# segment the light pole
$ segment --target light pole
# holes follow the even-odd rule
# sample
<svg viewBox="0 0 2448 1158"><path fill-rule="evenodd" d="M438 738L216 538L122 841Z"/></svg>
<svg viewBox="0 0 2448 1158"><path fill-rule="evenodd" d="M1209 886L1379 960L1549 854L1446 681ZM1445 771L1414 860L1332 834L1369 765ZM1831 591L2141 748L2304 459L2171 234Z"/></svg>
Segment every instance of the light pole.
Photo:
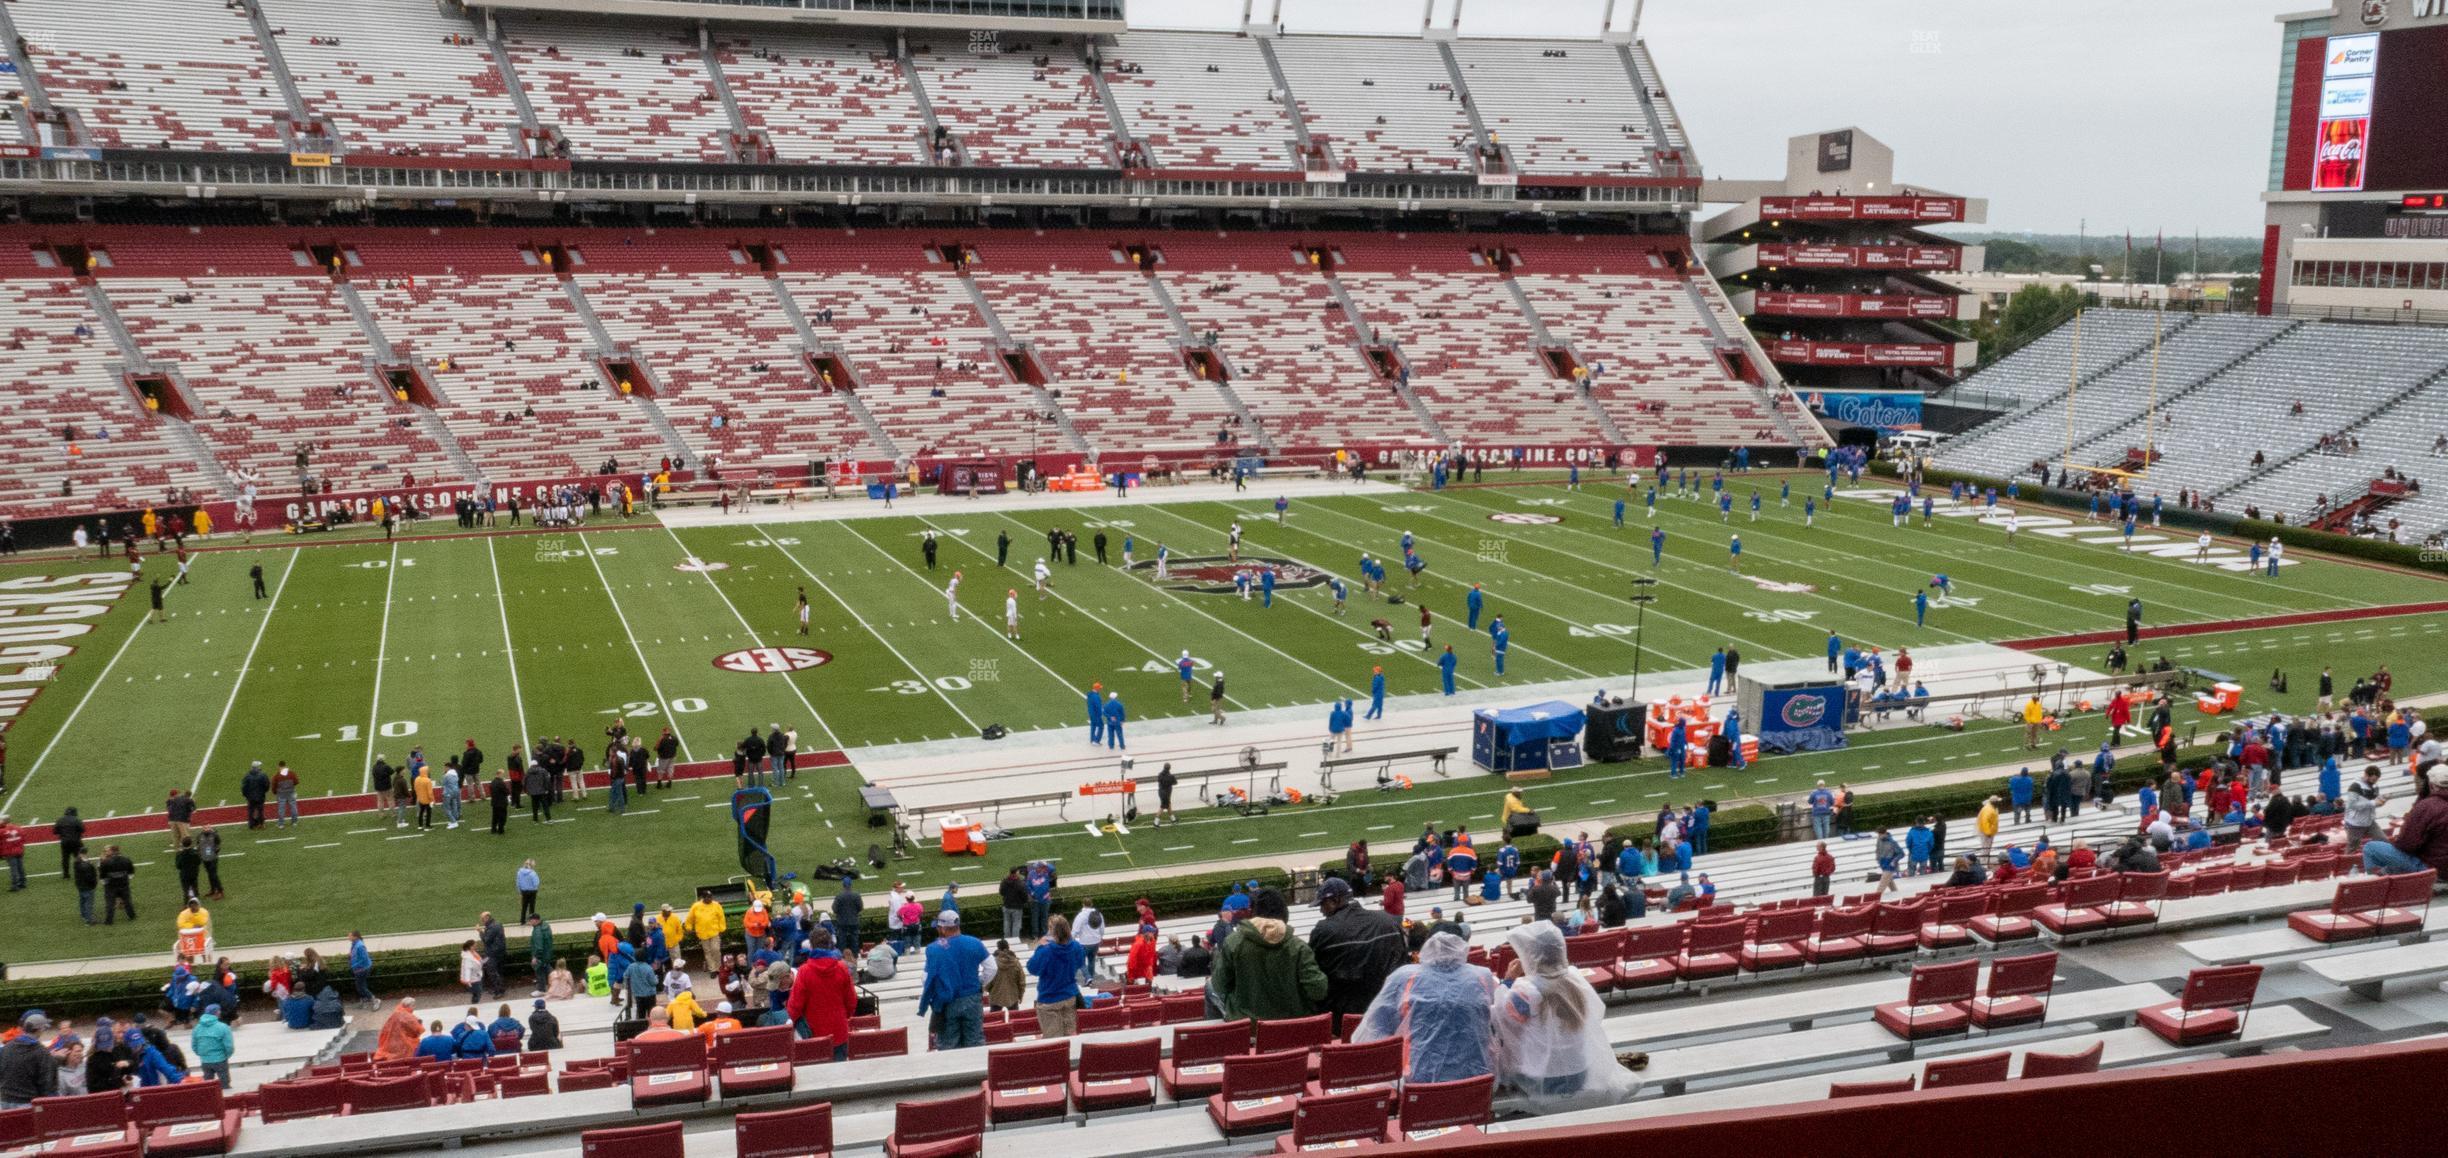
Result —
<svg viewBox="0 0 2448 1158"><path fill-rule="evenodd" d="M1642 643L1642 632L1645 625L1645 607L1658 598L1651 590L1660 581L1651 577L1637 577L1632 580L1635 591L1629 598L1636 606L1635 641L1635 655L1632 676L1631 699L1636 705L1639 701L1638 684L1643 654Z"/></svg>

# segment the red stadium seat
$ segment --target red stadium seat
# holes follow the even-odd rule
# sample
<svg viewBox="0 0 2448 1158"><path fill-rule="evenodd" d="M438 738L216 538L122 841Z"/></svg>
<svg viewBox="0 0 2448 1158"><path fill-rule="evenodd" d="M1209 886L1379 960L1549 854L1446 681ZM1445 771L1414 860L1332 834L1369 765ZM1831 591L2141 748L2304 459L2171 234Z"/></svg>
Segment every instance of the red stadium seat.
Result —
<svg viewBox="0 0 2448 1158"><path fill-rule="evenodd" d="M1390 1089L1366 1089L1337 1094L1300 1096L1293 1116L1291 1133L1277 1140L1275 1151L1280 1154L1300 1153L1313 1149L1337 1148L1357 1141L1367 1145L1381 1141L1386 1133L1393 1095Z"/></svg>
<svg viewBox="0 0 2448 1158"><path fill-rule="evenodd" d="M2430 902L2435 890L2437 875L2434 870L2426 869L2418 872L2388 875L2385 879L2389 885L2384 905L2372 915L2381 935L2397 935L2417 931L2424 927Z"/></svg>
<svg viewBox="0 0 2448 1158"><path fill-rule="evenodd" d="M1873 925L1876 910L1870 906L1818 909L1819 920L1815 932L1800 942L1799 947L1805 962L1815 968L1839 962L1862 959L1868 951L1865 940Z"/></svg>
<svg viewBox="0 0 2448 1158"><path fill-rule="evenodd" d="M1317 1079L1308 1084L1308 1094L1321 1096L1392 1087L1402 1082L1407 1039L1397 1036L1359 1044L1339 1043L1326 1046L1320 1053Z"/></svg>
<svg viewBox="0 0 2448 1158"><path fill-rule="evenodd" d="M2139 1010L2136 1022L2174 1045L2189 1046L2238 1034L2250 1009L2263 968L2257 965L2239 965L2192 970L2177 1001Z"/></svg>
<svg viewBox="0 0 2448 1158"><path fill-rule="evenodd" d="M2105 1041L2095 1040L2088 1048L2071 1054L2026 1052L2020 1078L2035 1078L2094 1073L2098 1071L2104 1052Z"/></svg>
<svg viewBox="0 0 2448 1158"><path fill-rule="evenodd" d="M2151 873L2128 872L2116 874L2119 888L2116 900L2103 908L2109 927L2116 929L2154 926L2159 918L2159 903L2165 896L2169 874L2163 871Z"/></svg>
<svg viewBox="0 0 2448 1158"><path fill-rule="evenodd" d="M716 1035L710 1043L709 1061L723 1098L787 1092L794 1088L795 1078L794 1060L795 1032L789 1025L738 1029Z"/></svg>
<svg viewBox="0 0 2448 1158"><path fill-rule="evenodd" d="M1250 1020L1213 1024L1188 1026L1175 1031L1171 1054L1160 1066L1160 1075L1168 1095L1176 1101L1187 1101L1222 1090L1224 1060L1251 1052L1252 1031Z"/></svg>
<svg viewBox="0 0 2448 1158"><path fill-rule="evenodd" d="M584 1131L580 1136L582 1158L685 1158L684 1123L673 1120L659 1123Z"/></svg>
<svg viewBox="0 0 2448 1158"><path fill-rule="evenodd" d="M1068 1084L1072 1068L1070 1042L1065 1039L987 1051L987 1075L982 1084L988 1103L989 1121L996 1125L1063 1116L1068 1110Z"/></svg>
<svg viewBox="0 0 2448 1158"><path fill-rule="evenodd" d="M1680 926L1660 925L1629 930L1618 951L1620 955L1613 968L1615 989L1619 992L1673 985L1678 970L1673 958L1681 951L1684 934Z"/></svg>
<svg viewBox="0 0 2448 1158"><path fill-rule="evenodd" d="M1932 1061L1925 1066L1920 1087L1925 1090L1943 1087L2006 1081L2008 1077L2011 1059L2011 1052L2002 1050L1990 1053Z"/></svg>
<svg viewBox="0 0 2448 1158"><path fill-rule="evenodd" d="M1819 912L1806 908L1790 908L1764 914L1758 918L1747 942L1738 955L1741 969L1754 974L1801 967L1806 956L1798 944L1813 935L1818 925Z"/></svg>
<svg viewBox="0 0 2448 1158"><path fill-rule="evenodd" d="M1911 974L1906 1001L1875 1007L1874 1021L1908 1042L1962 1032L1970 1023L1970 1015L1965 1006L1974 999L1979 967L1978 960L1966 959L1946 963L1916 966Z"/></svg>
<svg viewBox="0 0 2448 1158"><path fill-rule="evenodd" d="M1675 959L1677 977L1687 983L1731 976L1737 973L1740 967L1737 955L1744 944L1748 923L1742 919L1710 922L1693 922L1688 925L1684 947Z"/></svg>
<svg viewBox="0 0 2448 1158"><path fill-rule="evenodd" d="M831 1103L818 1103L767 1112L742 1112L734 1120L735 1158L826 1158L831 1152L833 1143L832 1108Z"/></svg>
<svg viewBox="0 0 2448 1158"><path fill-rule="evenodd" d="M2053 951L2008 958L1992 958L1984 995L1967 1003L1966 1008L1975 1027L1988 1031L2039 1021L2045 1019L2048 1000L2053 991L2058 955Z"/></svg>
<svg viewBox="0 0 2448 1158"><path fill-rule="evenodd" d="M1909 1076L1899 1078L1846 1083L1831 1083L1828 1095L1829 1099L1837 1099L1913 1092L1915 1088L1915 1078Z"/></svg>
<svg viewBox="0 0 2448 1158"><path fill-rule="evenodd" d="M244 1112L228 1103L217 1081L195 1080L172 1085L136 1089L129 1112L130 1121L145 1134L145 1152L155 1158L184 1158L225 1153L235 1141L241 1129Z"/></svg>
<svg viewBox="0 0 2448 1158"><path fill-rule="evenodd" d="M1268 1054L1248 1054L1225 1059L1221 1090L1207 1099L1208 1116L1227 1137L1286 1129L1291 1123L1308 1078L1308 1054L1298 1049Z"/></svg>
<svg viewBox="0 0 2448 1158"><path fill-rule="evenodd" d="M1986 892L1966 891L1951 891L1940 896L1934 908L1926 911L1918 935L1918 946L1925 951L1936 952L1968 946L1972 940L1969 922L1986 911L1991 899Z"/></svg>
<svg viewBox="0 0 2448 1158"><path fill-rule="evenodd" d="M1162 1063L1162 1041L1150 1038L1141 1040L1111 1043L1081 1043L1078 1063L1069 1076L1070 1100L1084 1113L1154 1105L1156 1078Z"/></svg>
<svg viewBox="0 0 2448 1158"><path fill-rule="evenodd" d="M1493 1075L1482 1075L1471 1078L1432 1083L1405 1083L1399 1099L1397 1120L1388 1127L1387 1138L1390 1142L1425 1141L1435 1137L1478 1134L1492 1120L1494 1085Z"/></svg>
<svg viewBox="0 0 2448 1158"><path fill-rule="evenodd" d="M1970 920L1966 926L1976 938L1992 946L2037 937L2037 927L2030 916L2046 899L2049 890L2046 884L2034 883L2025 885L2012 885L1994 892L1987 912Z"/></svg>
<svg viewBox="0 0 2448 1158"><path fill-rule="evenodd" d="M2115 875L2101 875L2067 881L2062 888L2061 900L2038 906L2033 910L2034 920L2044 929L2063 940L2104 931L2110 924L2105 908L2115 902L2121 886Z"/></svg>
<svg viewBox="0 0 2448 1158"><path fill-rule="evenodd" d="M2342 880L2337 884L2331 903L2324 909L2290 913L2287 918L2289 927L2300 934L2323 943L2355 940L2378 935L2379 925L2373 914L2387 903L2391 878L2366 876Z"/></svg>
<svg viewBox="0 0 2448 1158"><path fill-rule="evenodd" d="M897 1103L895 1110L895 1128L884 1144L888 1158L967 1158L980 1152L986 1123L987 1097L981 1090L951 1098L931 1101Z"/></svg>
<svg viewBox="0 0 2448 1158"><path fill-rule="evenodd" d="M909 1051L908 1026L902 1026L889 1030L873 1029L853 1030L846 1039L847 1060L861 1060L882 1057L907 1055Z"/></svg>
<svg viewBox="0 0 2448 1158"><path fill-rule="evenodd" d="M704 1102L710 1095L705 1040L692 1034L682 1037L654 1039L640 1038L630 1040L630 1089L633 1104L642 1107Z"/></svg>

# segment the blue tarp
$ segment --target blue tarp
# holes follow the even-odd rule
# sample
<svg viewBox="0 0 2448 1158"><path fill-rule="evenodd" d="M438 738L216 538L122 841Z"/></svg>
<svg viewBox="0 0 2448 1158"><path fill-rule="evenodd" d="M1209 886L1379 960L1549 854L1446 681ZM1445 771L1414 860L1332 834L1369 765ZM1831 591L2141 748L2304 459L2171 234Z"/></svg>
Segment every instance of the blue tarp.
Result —
<svg viewBox="0 0 2448 1158"><path fill-rule="evenodd" d="M1553 739L1578 737L1586 721L1580 707L1561 701L1549 701L1527 707L1506 709L1482 709L1475 713L1477 719L1495 726L1504 733L1508 742L1516 744Z"/></svg>

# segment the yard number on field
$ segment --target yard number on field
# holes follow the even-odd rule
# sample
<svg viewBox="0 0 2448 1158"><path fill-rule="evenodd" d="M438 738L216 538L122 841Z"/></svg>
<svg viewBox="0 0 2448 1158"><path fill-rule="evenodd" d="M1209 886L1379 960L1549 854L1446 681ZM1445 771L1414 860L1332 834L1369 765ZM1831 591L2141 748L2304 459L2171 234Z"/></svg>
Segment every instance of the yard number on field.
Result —
<svg viewBox="0 0 2448 1158"><path fill-rule="evenodd" d="M613 715L620 717L639 717L656 715L660 709L657 703L645 701L633 701L622 704L618 708L601 710L598 714ZM671 711L676 714L704 712L708 705L704 699L692 697L682 697L670 701Z"/></svg>
<svg viewBox="0 0 2448 1158"><path fill-rule="evenodd" d="M379 736L396 739L411 737L419 733L418 721L408 720L382 722L376 729ZM362 729L354 724L340 726L337 742L348 743L360 742L363 738Z"/></svg>
<svg viewBox="0 0 2448 1158"><path fill-rule="evenodd" d="M389 568L391 562L386 559L371 559L342 565L345 567L370 570L383 570ZM398 566L402 568L411 567L417 563L413 557L403 557L397 560Z"/></svg>
<svg viewBox="0 0 2448 1158"><path fill-rule="evenodd" d="M973 685L968 678L957 676L942 676L927 681L913 680L897 680L885 687L872 688L871 691L890 691L898 694L909 695L928 694L932 689L948 692L970 690Z"/></svg>

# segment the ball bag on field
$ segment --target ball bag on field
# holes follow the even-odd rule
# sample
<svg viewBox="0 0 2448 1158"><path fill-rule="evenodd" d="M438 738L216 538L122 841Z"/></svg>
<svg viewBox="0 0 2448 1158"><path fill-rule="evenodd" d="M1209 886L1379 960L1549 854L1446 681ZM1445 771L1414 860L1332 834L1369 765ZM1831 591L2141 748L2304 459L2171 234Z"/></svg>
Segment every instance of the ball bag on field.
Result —
<svg viewBox="0 0 2448 1158"><path fill-rule="evenodd" d="M771 794L762 787L746 787L733 792L731 800L731 814L735 822L738 842L738 857L741 868L749 877L770 889L778 874L778 865L766 843L773 804Z"/></svg>

